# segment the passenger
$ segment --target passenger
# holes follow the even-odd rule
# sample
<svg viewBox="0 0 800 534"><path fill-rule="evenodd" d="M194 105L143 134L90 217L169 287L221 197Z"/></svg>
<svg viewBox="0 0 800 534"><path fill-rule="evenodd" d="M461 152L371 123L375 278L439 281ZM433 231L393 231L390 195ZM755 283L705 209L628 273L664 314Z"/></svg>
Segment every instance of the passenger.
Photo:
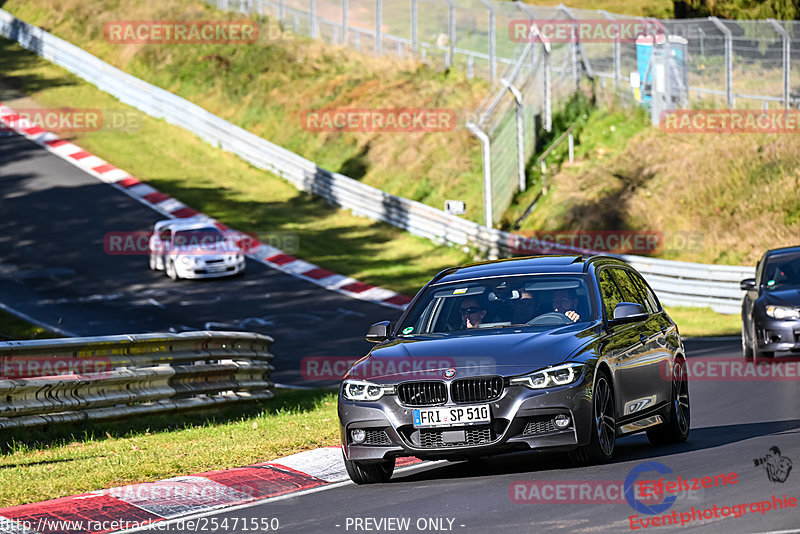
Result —
<svg viewBox="0 0 800 534"><path fill-rule="evenodd" d="M535 315L537 303L531 291L523 290L518 300L514 301L513 315L512 324L525 324L531 320Z"/></svg>
<svg viewBox="0 0 800 534"><path fill-rule="evenodd" d="M477 299L474 297L466 297L461 301L460 306L462 319L466 328L471 329L478 328L485 317L487 312L484 307L480 306Z"/></svg>
<svg viewBox="0 0 800 534"><path fill-rule="evenodd" d="M554 291L553 297L553 308L555 312L563 313L565 315L574 322L576 322L580 319L580 315L575 311L578 306L578 300L576 291L573 289L561 289Z"/></svg>

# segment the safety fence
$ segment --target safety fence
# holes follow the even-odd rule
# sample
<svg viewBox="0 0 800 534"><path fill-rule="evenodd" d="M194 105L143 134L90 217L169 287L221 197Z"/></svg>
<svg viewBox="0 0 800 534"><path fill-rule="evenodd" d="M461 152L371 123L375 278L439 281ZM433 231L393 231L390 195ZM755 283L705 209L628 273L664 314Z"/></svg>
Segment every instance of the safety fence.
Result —
<svg viewBox="0 0 800 534"><path fill-rule="evenodd" d="M219 8L271 17L293 32L376 55L403 57L413 56L437 67L462 69L468 77L481 76L496 84L466 125L484 145L484 222L488 227L499 221L517 191L526 190L525 168L535 148L535 117L539 117L545 130L549 131L551 114L577 90L582 79L589 78L596 93L607 92L630 102L649 106L656 122L665 109L694 107L787 108L800 104L800 92L792 88L792 71L800 67L800 21L759 20L755 21L721 20L717 18L658 20L559 6L537 6L517 1L471 0L205 0ZM663 35L659 39L633 38L625 30L637 22ZM515 28L524 21L544 36L521 39ZM575 24L567 39L559 38L558 31L571 22ZM591 31L589 40L577 29L582 24ZM524 42L538 42L532 51Z"/></svg>
<svg viewBox="0 0 800 534"><path fill-rule="evenodd" d="M301 190L317 195L356 214L387 223L439 243L476 247L488 257L509 257L521 249L517 244L518 236L470 221L415 201L395 196L340 174L321 169L314 163L226 121L180 97L121 71L73 45L24 22L0 8L0 34L75 74L126 103L153 117L161 119L192 132L213 145L233 153L257 167L279 175ZM669 278L669 287L656 278L655 288L664 287L663 303L679 305L710 306L719 312L734 313L739 307L741 292L731 272L752 275L752 269L747 267L728 267L672 262L634 256L625 258L637 266L649 281L651 276ZM552 245L548 250L572 252L569 248ZM526 46L533 61L533 44ZM545 62L546 56L539 55L535 60Z"/></svg>
<svg viewBox="0 0 800 534"><path fill-rule="evenodd" d="M273 341L270 337L253 333L227 332L187 332L178 334L147 334L4 342L0 344L0 429L39 426L51 423L65 423L125 418L148 414L183 411L241 402L271 399L274 395L270 379L272 354L268 351Z"/></svg>

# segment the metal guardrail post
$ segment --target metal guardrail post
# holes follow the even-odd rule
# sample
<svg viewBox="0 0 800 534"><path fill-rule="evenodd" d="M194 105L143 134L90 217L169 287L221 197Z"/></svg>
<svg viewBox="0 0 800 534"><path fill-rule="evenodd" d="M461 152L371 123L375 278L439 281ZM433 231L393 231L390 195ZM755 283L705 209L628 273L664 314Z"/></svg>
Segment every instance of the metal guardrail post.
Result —
<svg viewBox="0 0 800 534"><path fill-rule="evenodd" d="M617 89L619 89L621 82L621 28L619 22L614 19L606 10L599 10L607 20L611 21L615 24L617 31L614 42L614 78Z"/></svg>
<svg viewBox="0 0 800 534"><path fill-rule="evenodd" d="M487 134L476 125L470 122L465 125L480 141L482 145L483 161L483 178L484 214L485 226L489 228L493 228L493 215L492 200L491 177L491 141Z"/></svg>
<svg viewBox="0 0 800 534"><path fill-rule="evenodd" d="M418 28L418 0L411 0L411 27L412 49L415 53L419 53Z"/></svg>
<svg viewBox="0 0 800 534"><path fill-rule="evenodd" d="M348 43L348 14L349 0L343 0L341 5L342 9L342 35L341 44L344 46Z"/></svg>
<svg viewBox="0 0 800 534"><path fill-rule="evenodd" d="M768 19L773 28L780 34L783 40L782 55L783 53L783 103L785 109L789 109L791 104L790 99L790 74L791 42L791 38L786 30L774 19Z"/></svg>
<svg viewBox="0 0 800 534"><path fill-rule="evenodd" d="M375 23L376 27L375 36L375 51L378 56L382 56L382 27L383 15L382 17L383 0L376 0L376 18Z"/></svg>
<svg viewBox="0 0 800 534"><path fill-rule="evenodd" d="M578 67L578 59L579 51L578 47L579 43L578 30L577 25L573 24L571 29L570 50L570 54L572 69L573 80L576 91L580 89L580 73ZM570 10L564 4L560 4L557 9L561 11L574 23L575 19Z"/></svg>
<svg viewBox="0 0 800 534"><path fill-rule="evenodd" d="M735 105L734 101L732 81L732 35L730 30L716 17L709 17L709 19L723 34L725 38L725 54L726 76L726 100L728 107L732 109Z"/></svg>
<svg viewBox="0 0 800 534"><path fill-rule="evenodd" d="M455 62L455 34L456 36L455 6L452 0L442 0L448 5L448 38L449 44L448 49L444 63L445 68L451 68Z"/></svg>
<svg viewBox="0 0 800 534"><path fill-rule="evenodd" d="M489 38L488 47L490 74L490 80L493 84L497 77L496 41L496 9L486 0L481 0L483 4L487 9L489 13L489 25L488 32Z"/></svg>
<svg viewBox="0 0 800 534"><path fill-rule="evenodd" d="M516 107L517 144L517 154L519 191L524 191L526 188L525 163L524 144L523 104L523 98L521 92L508 80L502 78L500 81L512 95L515 101Z"/></svg>
<svg viewBox="0 0 800 534"><path fill-rule="evenodd" d="M309 0L309 29L311 38L318 38L318 22L316 14L316 0Z"/></svg>

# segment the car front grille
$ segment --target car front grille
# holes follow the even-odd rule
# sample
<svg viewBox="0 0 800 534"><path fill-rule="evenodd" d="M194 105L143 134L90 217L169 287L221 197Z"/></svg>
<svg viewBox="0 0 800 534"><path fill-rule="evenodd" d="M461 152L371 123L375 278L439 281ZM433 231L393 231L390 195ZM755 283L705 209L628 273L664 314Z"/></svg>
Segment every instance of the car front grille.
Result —
<svg viewBox="0 0 800 534"><path fill-rule="evenodd" d="M207 264L212 264L223 263L224 261L225 260L221 258L219 259L209 259L204 262Z"/></svg>
<svg viewBox="0 0 800 534"><path fill-rule="evenodd" d="M557 431L553 418L553 416L538 416L530 419L527 423L523 431L522 435L530 435L543 434Z"/></svg>
<svg viewBox="0 0 800 534"><path fill-rule="evenodd" d="M504 384L503 378L498 376L491 377L482 377L457 380L451 383L451 396L454 402L461 403L488 401L494 400L498 398L502 395Z"/></svg>
<svg viewBox="0 0 800 534"><path fill-rule="evenodd" d="M397 385L397 395L402 403L411 406L427 406L443 404L447 401L447 393L445 384L443 382L431 381L420 381L416 382L408 382Z"/></svg>
<svg viewBox="0 0 800 534"><path fill-rule="evenodd" d="M493 439L491 428L485 425L481 426L470 427L465 429L465 441L456 443L444 443L442 437L443 430L420 430L419 435L419 446L422 448L434 448L470 446L491 443Z"/></svg>
<svg viewBox="0 0 800 534"><path fill-rule="evenodd" d="M368 429L365 431L366 435L365 441L362 443L365 445L391 445L392 443L390 439L385 431L381 429Z"/></svg>

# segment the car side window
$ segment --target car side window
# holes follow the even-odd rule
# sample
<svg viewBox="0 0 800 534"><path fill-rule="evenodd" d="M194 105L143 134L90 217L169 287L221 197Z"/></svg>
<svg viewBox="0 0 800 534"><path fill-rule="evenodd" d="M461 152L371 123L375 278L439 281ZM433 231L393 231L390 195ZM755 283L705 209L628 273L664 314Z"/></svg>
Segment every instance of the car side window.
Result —
<svg viewBox="0 0 800 534"><path fill-rule="evenodd" d="M624 298L628 302L639 304L650 314L654 312L652 305L648 302L647 293L641 285L640 281L635 278L634 273L626 269L613 269L614 275L618 283Z"/></svg>
<svg viewBox="0 0 800 534"><path fill-rule="evenodd" d="M649 313L658 313L661 309L660 303L652 290L647 284L639 273L629 271L629 274L632 278L641 288L648 304Z"/></svg>
<svg viewBox="0 0 800 534"><path fill-rule="evenodd" d="M623 302L623 298L613 278L609 269L602 269L598 276L599 285L606 317L609 319L613 318L614 309L618 303Z"/></svg>
<svg viewBox="0 0 800 534"><path fill-rule="evenodd" d="M163 229L159 236L160 241L170 241L171 231L168 229L164 230Z"/></svg>

